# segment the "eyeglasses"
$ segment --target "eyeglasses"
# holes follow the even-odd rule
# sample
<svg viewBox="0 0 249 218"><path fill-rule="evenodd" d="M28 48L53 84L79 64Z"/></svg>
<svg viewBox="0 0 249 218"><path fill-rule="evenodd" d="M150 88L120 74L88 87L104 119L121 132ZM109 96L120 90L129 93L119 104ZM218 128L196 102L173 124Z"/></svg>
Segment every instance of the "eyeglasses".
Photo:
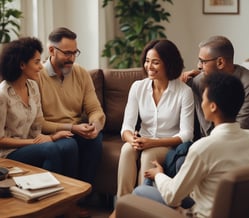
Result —
<svg viewBox="0 0 249 218"><path fill-rule="evenodd" d="M218 57L217 57L210 59L205 59L207 60L199 58L199 63L204 64L208 62L213 61L218 59Z"/></svg>
<svg viewBox="0 0 249 218"><path fill-rule="evenodd" d="M80 54L81 53L79 49L78 49L75 51L64 51L55 46L53 47L65 55L65 57L69 58L73 56L78 57Z"/></svg>

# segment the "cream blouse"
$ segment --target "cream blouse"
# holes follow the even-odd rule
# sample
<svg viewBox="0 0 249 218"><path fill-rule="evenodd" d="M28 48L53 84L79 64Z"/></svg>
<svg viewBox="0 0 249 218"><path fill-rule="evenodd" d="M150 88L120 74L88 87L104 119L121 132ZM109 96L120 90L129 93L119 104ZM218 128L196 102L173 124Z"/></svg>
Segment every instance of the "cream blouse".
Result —
<svg viewBox="0 0 249 218"><path fill-rule="evenodd" d="M29 104L27 105L23 102L21 98L16 94L14 89L10 83L6 81L2 81L0 84L0 111L1 115L0 124L0 137L10 137L24 139L33 138L37 136L37 135L41 133L41 126L40 122L43 118L43 114L41 109L40 96L39 90L36 82L31 80L27 80L26 84L28 88L29 100ZM0 148L0 157L5 157L11 152L16 149Z"/></svg>

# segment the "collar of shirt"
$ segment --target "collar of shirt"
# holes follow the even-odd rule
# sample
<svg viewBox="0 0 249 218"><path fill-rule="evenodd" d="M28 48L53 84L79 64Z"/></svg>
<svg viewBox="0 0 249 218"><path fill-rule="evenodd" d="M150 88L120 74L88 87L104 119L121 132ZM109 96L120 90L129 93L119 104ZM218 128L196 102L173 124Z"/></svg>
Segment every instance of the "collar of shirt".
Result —
<svg viewBox="0 0 249 218"><path fill-rule="evenodd" d="M218 133L222 131L223 132L234 132L232 133L236 132L241 129L240 126L241 125L237 122L232 122L234 123L222 123L214 127L215 128L211 131L210 135L215 135L218 131Z"/></svg>
<svg viewBox="0 0 249 218"><path fill-rule="evenodd" d="M176 88L178 79L174 79L176 80L170 80L168 83L168 85L165 91L164 90L164 94L166 90L169 91L173 91L173 93ZM153 91L152 86L152 84L153 80L149 80L151 81L148 83L147 89L151 91L152 92Z"/></svg>
<svg viewBox="0 0 249 218"><path fill-rule="evenodd" d="M45 68L47 72L50 77L58 75L55 73L50 60L50 56L44 64L44 68Z"/></svg>

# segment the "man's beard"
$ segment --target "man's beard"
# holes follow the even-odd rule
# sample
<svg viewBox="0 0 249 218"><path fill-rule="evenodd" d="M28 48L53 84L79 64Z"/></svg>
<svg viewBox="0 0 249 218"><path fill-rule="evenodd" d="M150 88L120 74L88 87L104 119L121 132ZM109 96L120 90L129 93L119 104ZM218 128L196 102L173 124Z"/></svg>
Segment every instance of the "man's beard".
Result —
<svg viewBox="0 0 249 218"><path fill-rule="evenodd" d="M68 68L70 67L64 67L62 68L61 69L62 73L64 76L68 74L72 71L72 67Z"/></svg>
<svg viewBox="0 0 249 218"><path fill-rule="evenodd" d="M68 74L72 71L72 67L63 67L67 64L73 64L73 62L68 62L60 64L59 63L59 67L61 71L64 76Z"/></svg>

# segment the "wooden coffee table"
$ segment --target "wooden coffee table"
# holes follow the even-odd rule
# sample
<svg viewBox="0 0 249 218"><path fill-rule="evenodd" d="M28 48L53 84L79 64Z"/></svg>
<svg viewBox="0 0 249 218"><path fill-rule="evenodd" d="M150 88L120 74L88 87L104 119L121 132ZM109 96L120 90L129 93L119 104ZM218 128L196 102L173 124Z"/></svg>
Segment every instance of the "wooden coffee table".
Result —
<svg viewBox="0 0 249 218"><path fill-rule="evenodd" d="M65 189L55 195L49 197L36 202L31 203L27 203L21 200L17 199L13 197L5 198L0 198L0 217L3 218L7 217L30 218L53 218L60 215L64 215L65 218L70 218L77 217L76 210L74 209L77 201L91 192L91 185L88 183L54 173L53 174L61 183L64 188ZM12 160L0 158L0 167L19 167L25 171L27 171L26 175L35 173L46 172L46 170L29 165L18 162Z"/></svg>

